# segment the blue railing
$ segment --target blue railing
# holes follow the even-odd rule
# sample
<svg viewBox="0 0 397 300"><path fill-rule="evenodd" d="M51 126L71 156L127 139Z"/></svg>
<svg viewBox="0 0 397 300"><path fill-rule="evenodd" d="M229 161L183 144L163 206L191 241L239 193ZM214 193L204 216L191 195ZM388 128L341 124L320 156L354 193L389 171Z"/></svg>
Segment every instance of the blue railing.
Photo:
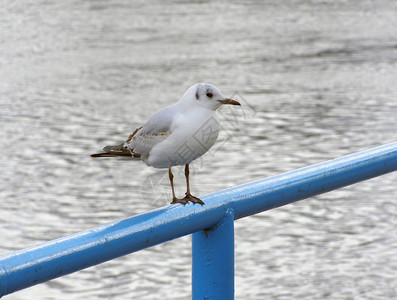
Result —
<svg viewBox="0 0 397 300"><path fill-rule="evenodd" d="M5 295L100 263L133 252L176 238L193 233L192 252L192 289L193 299L234 299L234 220L284 205L296 201L326 192L397 170L397 141L385 145L285 173L205 195L201 197L206 204L202 206L189 204L185 206L178 204L164 207L139 215L116 221L36 246L11 253L0 257L0 297Z"/></svg>

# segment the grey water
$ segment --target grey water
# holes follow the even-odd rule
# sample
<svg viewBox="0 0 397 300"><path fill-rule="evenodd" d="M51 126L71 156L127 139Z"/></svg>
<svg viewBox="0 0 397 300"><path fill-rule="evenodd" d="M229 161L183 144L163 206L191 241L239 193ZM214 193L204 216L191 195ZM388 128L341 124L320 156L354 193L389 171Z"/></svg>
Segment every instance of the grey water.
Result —
<svg viewBox="0 0 397 300"><path fill-rule="evenodd" d="M170 189L165 170L157 170L127 159L91 159L89 155L114 142L121 142L153 112L178 100L188 87L198 82L212 82L226 95L240 101L244 105L233 110L223 109L219 113L223 130L215 147L192 165L192 192L199 195L330 159L397 140L397 2L393 0L365 1L319 0L269 1L52 1L2 0L0 8L0 254L4 254L166 205L170 200ZM235 241L235 299L397 299L397 173L392 173L372 180L237 221ZM5 299L189 299L191 294L191 237L184 237L9 295ZM182 168L175 168L177 194L182 195L185 187Z"/></svg>

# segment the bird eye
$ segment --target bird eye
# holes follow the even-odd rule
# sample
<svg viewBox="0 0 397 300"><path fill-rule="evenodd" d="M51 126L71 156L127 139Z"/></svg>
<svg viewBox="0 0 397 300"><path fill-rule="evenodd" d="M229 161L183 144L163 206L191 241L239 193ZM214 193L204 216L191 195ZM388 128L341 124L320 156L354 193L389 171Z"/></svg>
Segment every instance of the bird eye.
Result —
<svg viewBox="0 0 397 300"><path fill-rule="evenodd" d="M206 96L210 98L214 97L213 96L213 94L211 93L206 93Z"/></svg>

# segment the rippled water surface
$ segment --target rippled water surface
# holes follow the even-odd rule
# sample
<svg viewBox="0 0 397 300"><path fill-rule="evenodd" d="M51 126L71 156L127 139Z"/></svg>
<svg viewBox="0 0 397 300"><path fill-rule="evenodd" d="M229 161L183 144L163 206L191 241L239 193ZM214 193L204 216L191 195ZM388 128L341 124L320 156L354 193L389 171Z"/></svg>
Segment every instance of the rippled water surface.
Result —
<svg viewBox="0 0 397 300"><path fill-rule="evenodd" d="M197 82L211 82L244 104L240 109L219 111L224 129L216 147L193 165L192 190L198 195L290 170L396 140L397 106L397 1L248 1L244 2L202 1L147 2L119 1L6 1L0 5L0 255L165 205L170 195L166 172L124 159L93 159L88 156L108 143L121 141L153 112L178 100L187 88ZM236 226L236 299L397 299L397 174L390 174L363 183L237 221ZM184 237L10 295L6 299L190 299L191 255L190 237ZM184 188L183 170L175 168L177 191L181 194Z"/></svg>

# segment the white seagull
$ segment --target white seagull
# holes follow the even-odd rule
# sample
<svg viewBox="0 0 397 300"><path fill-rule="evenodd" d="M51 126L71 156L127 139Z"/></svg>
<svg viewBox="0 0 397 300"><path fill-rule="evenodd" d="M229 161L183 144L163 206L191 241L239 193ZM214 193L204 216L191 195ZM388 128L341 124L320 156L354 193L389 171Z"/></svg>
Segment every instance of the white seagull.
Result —
<svg viewBox="0 0 397 300"><path fill-rule="evenodd" d="M173 198L171 204L176 203L186 204L188 202L204 204L204 202L190 193L189 178L189 163L205 154L214 144L217 140L220 128L216 111L222 104L241 105L235 100L226 98L213 84L199 83L189 88L179 101L172 105L162 109L153 114L143 125L135 129L128 137L126 141L118 145L104 147L103 152L90 155L95 157L131 156L144 162L149 166L156 168L168 168ZM185 165L185 173L187 189L184 198L178 199L175 195L171 166Z"/></svg>

